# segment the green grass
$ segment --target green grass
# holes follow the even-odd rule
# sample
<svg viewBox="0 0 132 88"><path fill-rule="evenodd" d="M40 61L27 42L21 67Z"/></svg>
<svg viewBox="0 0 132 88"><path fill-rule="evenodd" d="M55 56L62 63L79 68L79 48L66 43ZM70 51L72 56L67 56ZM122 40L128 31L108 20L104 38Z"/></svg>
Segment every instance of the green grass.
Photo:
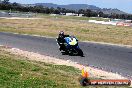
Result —
<svg viewBox="0 0 132 88"><path fill-rule="evenodd" d="M0 50L0 88L28 88L26 87L31 88L74 88L72 87L80 88L79 81L78 83L78 78L80 71L72 67L68 66L60 65L56 65L48 64L40 62L32 61L22 60L26 58L23 57L15 56L2 50Z"/></svg>
<svg viewBox="0 0 132 88"><path fill-rule="evenodd" d="M11 10L0 10L0 12L9 12Z"/></svg>

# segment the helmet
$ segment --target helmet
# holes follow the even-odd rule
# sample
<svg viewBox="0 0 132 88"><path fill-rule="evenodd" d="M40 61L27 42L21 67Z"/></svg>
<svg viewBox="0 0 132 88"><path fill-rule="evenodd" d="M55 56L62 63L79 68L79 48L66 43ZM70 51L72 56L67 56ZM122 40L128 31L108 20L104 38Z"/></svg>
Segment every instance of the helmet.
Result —
<svg viewBox="0 0 132 88"><path fill-rule="evenodd" d="M59 35L64 35L64 33L65 32L61 31L60 30Z"/></svg>
<svg viewBox="0 0 132 88"><path fill-rule="evenodd" d="M62 31L59 32L59 37L62 38L64 37L64 32Z"/></svg>

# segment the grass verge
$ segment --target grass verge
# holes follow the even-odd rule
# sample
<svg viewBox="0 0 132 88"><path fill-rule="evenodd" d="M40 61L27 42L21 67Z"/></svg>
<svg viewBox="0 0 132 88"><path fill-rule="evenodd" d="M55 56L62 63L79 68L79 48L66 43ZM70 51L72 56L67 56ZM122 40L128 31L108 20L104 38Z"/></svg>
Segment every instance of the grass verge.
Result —
<svg viewBox="0 0 132 88"><path fill-rule="evenodd" d="M33 34L37 35L48 36L56 37L57 36L59 31L64 30L67 34L74 35L80 40L83 41L91 41L102 42L118 44L131 45L132 45L132 27L122 27L118 26L104 25L91 23L78 21L79 20L67 20L64 18L58 17L60 18L53 18L50 16L42 16L42 19L0 19L0 32L11 32L23 34L28 34L33 35Z"/></svg>
<svg viewBox="0 0 132 88"><path fill-rule="evenodd" d="M68 66L60 65L54 65L40 62L32 61L23 60L24 57L17 56L11 55L11 54L0 49L0 87L3 88L28 88L26 87L31 88L79 88L80 84L79 86L78 78L80 71L72 67Z"/></svg>

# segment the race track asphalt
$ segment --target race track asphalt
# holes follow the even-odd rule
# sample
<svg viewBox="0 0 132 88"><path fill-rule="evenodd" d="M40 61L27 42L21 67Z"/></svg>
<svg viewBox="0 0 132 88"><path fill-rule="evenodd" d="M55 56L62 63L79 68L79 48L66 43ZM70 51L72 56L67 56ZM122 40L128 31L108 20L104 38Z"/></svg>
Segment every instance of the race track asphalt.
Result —
<svg viewBox="0 0 132 88"><path fill-rule="evenodd" d="M54 57L66 60L70 60L76 62L80 63L78 64L88 65L100 68L103 68L104 70L111 71L115 73L117 72L118 73L122 75L127 77L128 76L132 76L132 48L128 48L124 47L110 45L100 44L93 43L79 42L80 48L83 50L85 57L76 56L62 55L59 50L55 38L38 37L25 35L21 35L9 33L4 33L0 32L0 45L4 45L17 48L21 48L20 49L29 51L34 52L45 55L49 55Z"/></svg>

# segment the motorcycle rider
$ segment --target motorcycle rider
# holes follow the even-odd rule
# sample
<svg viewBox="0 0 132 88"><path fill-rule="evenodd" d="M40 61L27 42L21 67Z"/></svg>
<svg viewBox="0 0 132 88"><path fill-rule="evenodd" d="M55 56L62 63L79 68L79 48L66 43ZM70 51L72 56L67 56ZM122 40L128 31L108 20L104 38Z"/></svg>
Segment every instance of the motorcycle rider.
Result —
<svg viewBox="0 0 132 88"><path fill-rule="evenodd" d="M60 31L57 39L58 44L60 47L59 48L61 52L61 50L66 51L64 52L68 54L72 54L72 53L71 49L72 50L74 51L75 48L75 55L76 54L77 54L83 57L84 57L83 51L79 48L78 43L78 39L77 38L73 36L65 35L63 31ZM76 52L76 50L77 50L77 51Z"/></svg>
<svg viewBox="0 0 132 88"><path fill-rule="evenodd" d="M58 36L57 41L60 47L59 49L60 51L64 49L65 49L65 44L64 46L65 41L65 37L69 37L69 35L65 35L64 32L65 31L60 31Z"/></svg>

